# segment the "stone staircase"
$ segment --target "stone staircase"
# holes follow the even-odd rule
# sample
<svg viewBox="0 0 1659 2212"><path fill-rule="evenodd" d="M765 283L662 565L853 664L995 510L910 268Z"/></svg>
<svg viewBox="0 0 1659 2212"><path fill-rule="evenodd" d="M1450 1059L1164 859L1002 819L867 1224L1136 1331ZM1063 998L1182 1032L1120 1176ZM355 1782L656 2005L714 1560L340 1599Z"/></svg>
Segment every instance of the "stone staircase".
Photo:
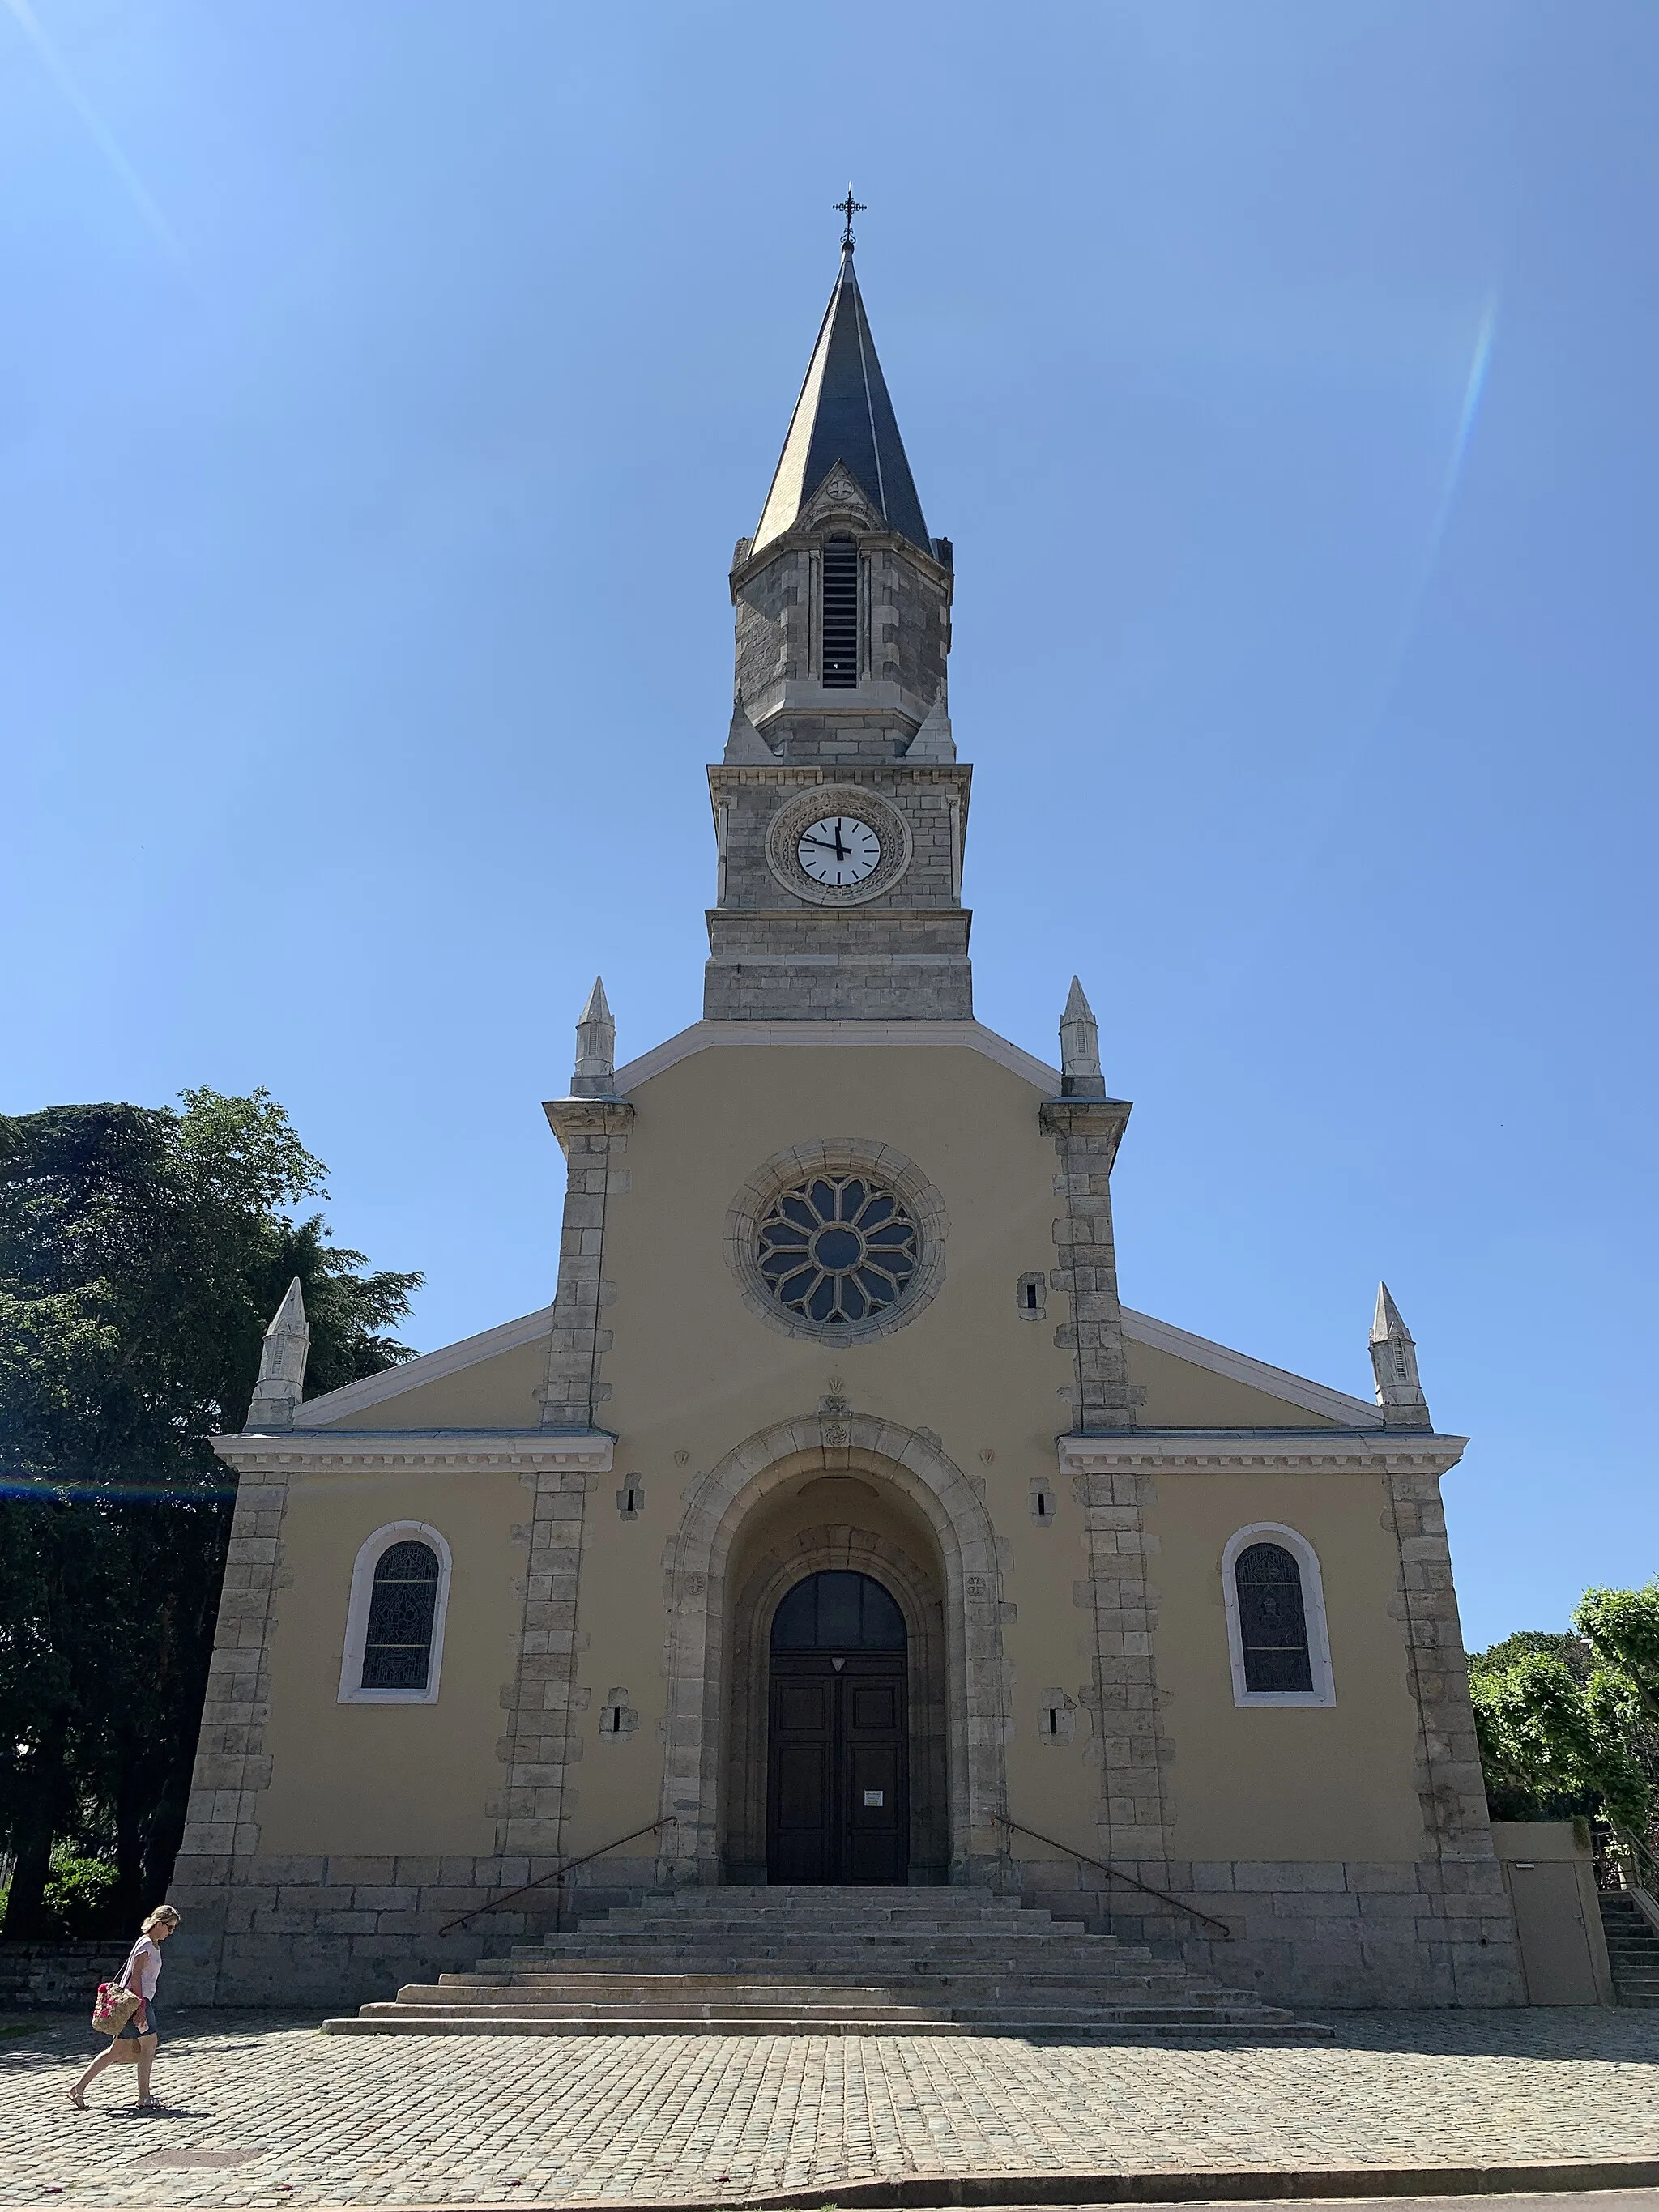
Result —
<svg viewBox="0 0 1659 2212"><path fill-rule="evenodd" d="M1334 2032L1154 1960L1150 1952L979 1888L778 1887L700 1887L657 1893L556 1936L398 1994L323 2025L333 2034L647 2034L991 2035L1322 2037Z"/></svg>
<svg viewBox="0 0 1659 2212"><path fill-rule="evenodd" d="M1618 1891L1601 1891L1599 1900L1617 2002L1620 2006L1659 2006L1659 1936L1632 1897Z"/></svg>

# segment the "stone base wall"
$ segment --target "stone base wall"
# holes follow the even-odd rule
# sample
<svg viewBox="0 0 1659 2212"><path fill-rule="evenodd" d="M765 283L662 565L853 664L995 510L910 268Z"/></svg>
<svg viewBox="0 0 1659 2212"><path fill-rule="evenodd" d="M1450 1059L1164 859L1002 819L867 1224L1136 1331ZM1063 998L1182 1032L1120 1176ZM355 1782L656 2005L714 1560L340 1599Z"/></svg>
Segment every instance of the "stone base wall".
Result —
<svg viewBox="0 0 1659 2212"><path fill-rule="evenodd" d="M169 1893L185 1917L167 1948L167 1988L173 2004L309 2004L341 2008L392 1996L403 1983L430 1981L575 1924L578 1917L634 1900L658 1878L657 1861L615 1858L571 1872L560 1899L553 1884L447 1935L446 1925L555 1870L559 1861L526 1857L337 1856L257 1856L234 1862L180 1858Z"/></svg>
<svg viewBox="0 0 1659 2212"><path fill-rule="evenodd" d="M16 2009L84 2010L89 2021L98 1984L118 1975L131 1949L131 1938L112 1936L106 1938L32 1942L21 1941L0 1943L0 2011Z"/></svg>
<svg viewBox="0 0 1659 2212"><path fill-rule="evenodd" d="M1226 1986L1291 2007L1493 2007L1526 2002L1510 1906L1495 1859L1407 1863L1320 1862L1147 1864L1127 1869L1228 1925L1231 1940L1082 1864L1016 1859L1012 1871L1022 1901L1139 1944ZM399 1985L463 1970L640 1897L663 1879L659 1860L617 1856L571 1872L559 1900L552 1885L445 1936L445 1924L554 1869L556 1861L492 1857L260 1857L236 1863L181 1861L171 1894L187 1916L167 1952L172 2002L310 2004L342 2009L392 1995ZM53 1958L87 1952L72 1999L90 1998L108 1947L52 1947ZM1007 1862L988 1861L968 1870L970 1879L1009 1887Z"/></svg>
<svg viewBox="0 0 1659 2212"><path fill-rule="evenodd" d="M1130 1942L1150 1943L1157 1954L1233 1988L1282 2005L1373 2008L1511 2006L1527 2002L1510 1908L1494 1857L1417 1863L1312 1862L1225 1862L1128 1866L1126 1870L1179 1898L1231 1929L1231 1939L1083 1864L1016 1859L1015 1870L1024 1901Z"/></svg>

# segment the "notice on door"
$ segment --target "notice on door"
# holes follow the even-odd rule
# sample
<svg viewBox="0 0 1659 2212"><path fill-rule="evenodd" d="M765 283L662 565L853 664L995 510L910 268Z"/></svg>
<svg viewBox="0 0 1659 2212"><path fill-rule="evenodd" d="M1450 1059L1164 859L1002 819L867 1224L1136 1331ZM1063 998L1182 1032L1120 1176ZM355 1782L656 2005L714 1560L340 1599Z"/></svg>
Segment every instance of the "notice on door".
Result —
<svg viewBox="0 0 1659 2212"><path fill-rule="evenodd" d="M863 1793L863 1803L866 1808L882 1808L884 1804L884 1792L880 1790L866 1790Z"/></svg>

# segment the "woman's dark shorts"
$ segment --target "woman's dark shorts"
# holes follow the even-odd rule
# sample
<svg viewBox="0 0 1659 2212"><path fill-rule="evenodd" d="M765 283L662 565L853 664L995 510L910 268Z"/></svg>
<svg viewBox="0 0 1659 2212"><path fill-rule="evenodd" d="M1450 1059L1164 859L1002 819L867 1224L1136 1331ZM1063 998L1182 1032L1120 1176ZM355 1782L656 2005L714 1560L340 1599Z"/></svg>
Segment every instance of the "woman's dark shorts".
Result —
<svg viewBox="0 0 1659 2212"><path fill-rule="evenodd" d="M145 2034L159 2037L160 2030L158 2012L155 1999L151 1998L146 2002L145 2010L148 2024L142 2032L137 2026L138 2016L136 2013L122 2028L114 2040L118 2041L129 2038L136 2039Z"/></svg>

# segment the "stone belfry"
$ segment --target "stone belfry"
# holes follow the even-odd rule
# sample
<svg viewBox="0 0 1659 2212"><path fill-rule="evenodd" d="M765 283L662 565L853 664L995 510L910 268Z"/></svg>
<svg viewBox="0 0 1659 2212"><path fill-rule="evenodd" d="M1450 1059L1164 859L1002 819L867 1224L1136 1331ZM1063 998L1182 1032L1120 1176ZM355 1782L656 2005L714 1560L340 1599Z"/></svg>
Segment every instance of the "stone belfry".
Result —
<svg viewBox="0 0 1659 2212"><path fill-rule="evenodd" d="M969 916L959 897L971 771L957 763L946 706L952 563L950 541L929 538L855 276L850 209L839 271L756 533L737 543L730 582L736 614L736 686L731 731L722 761L708 769L718 848L717 905L709 912L704 1017L749 1020L971 1019Z"/></svg>

